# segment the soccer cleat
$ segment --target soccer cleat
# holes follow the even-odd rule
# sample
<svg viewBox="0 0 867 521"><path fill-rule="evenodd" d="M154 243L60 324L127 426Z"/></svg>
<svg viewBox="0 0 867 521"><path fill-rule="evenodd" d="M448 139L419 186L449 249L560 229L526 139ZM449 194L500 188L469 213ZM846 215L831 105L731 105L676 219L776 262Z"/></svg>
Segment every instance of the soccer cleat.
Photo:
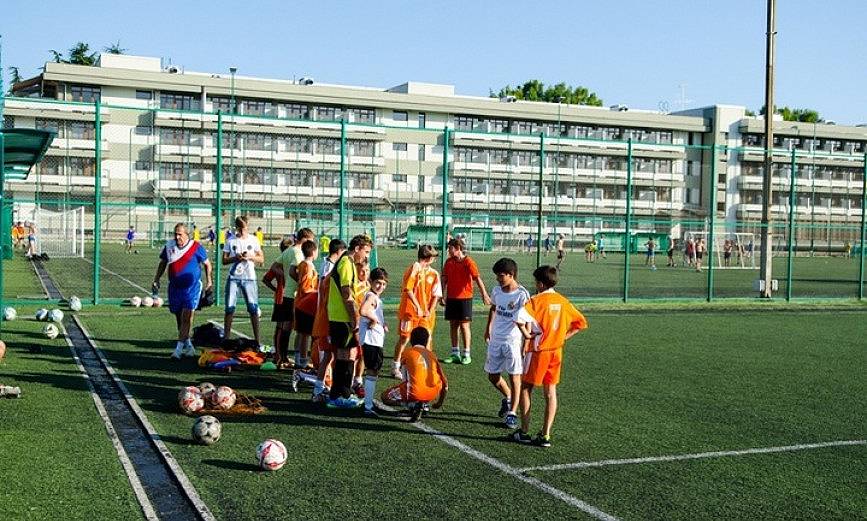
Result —
<svg viewBox="0 0 867 521"><path fill-rule="evenodd" d="M533 441L533 444L540 447L547 448L552 446L551 439L551 435L544 435L540 432Z"/></svg>
<svg viewBox="0 0 867 521"><path fill-rule="evenodd" d="M533 441L530 435L524 432L519 429L517 429L509 435L508 439L515 442L523 444L529 444Z"/></svg>
<svg viewBox="0 0 867 521"><path fill-rule="evenodd" d="M182 345L178 345L174 350L174 351L170 357L176 360L180 360L184 354L185 352L185 347Z"/></svg>
<svg viewBox="0 0 867 521"><path fill-rule="evenodd" d="M367 409L365 408L364 412L364 416L368 418L374 419L378 419L380 418L380 414L374 409Z"/></svg>
<svg viewBox="0 0 867 521"><path fill-rule="evenodd" d="M393 366L391 372L391 376L399 380L402 380L402 374L399 368L395 366Z"/></svg>
<svg viewBox="0 0 867 521"><path fill-rule="evenodd" d="M443 363L450 364L458 364L463 363L459 354L453 351L450 355L443 360Z"/></svg>
<svg viewBox="0 0 867 521"><path fill-rule="evenodd" d="M519 420L517 414L510 412L506 414L504 422L506 427L510 429L517 429L519 424Z"/></svg>
<svg viewBox="0 0 867 521"><path fill-rule="evenodd" d="M501 399L501 407L496 415L501 418L502 418L510 411L511 407L511 401L507 398Z"/></svg>
<svg viewBox="0 0 867 521"><path fill-rule="evenodd" d="M414 423L420 421L424 411L422 404L416 402L411 408L411 413L410 420Z"/></svg>
<svg viewBox="0 0 867 521"><path fill-rule="evenodd" d="M321 404L327 402L328 398L327 399L328 393L326 392L322 392L320 393L311 395L311 399L312 403L317 404Z"/></svg>
<svg viewBox="0 0 867 521"><path fill-rule="evenodd" d="M195 347L191 344L188 344L184 347L183 352L183 356L188 357L193 357L198 358L199 354Z"/></svg>
<svg viewBox="0 0 867 521"><path fill-rule="evenodd" d="M466 355L461 358L460 363L463 365L467 365L471 364L472 360L470 355Z"/></svg>

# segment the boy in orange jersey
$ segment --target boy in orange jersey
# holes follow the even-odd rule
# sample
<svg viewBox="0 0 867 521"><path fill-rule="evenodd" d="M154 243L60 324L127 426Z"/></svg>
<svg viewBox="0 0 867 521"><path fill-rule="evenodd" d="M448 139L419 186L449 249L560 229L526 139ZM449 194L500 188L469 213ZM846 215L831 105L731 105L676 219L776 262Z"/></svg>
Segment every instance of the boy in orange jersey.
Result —
<svg viewBox="0 0 867 521"><path fill-rule="evenodd" d="M288 321L284 303L285 283L285 274L282 264L278 261L273 263L262 279L262 283L274 292L274 304L271 321L275 323L274 340L274 362L278 366L282 363L288 361L288 353L289 329L292 321ZM281 252L292 246L292 239L283 239L280 243L279 248Z"/></svg>
<svg viewBox="0 0 867 521"><path fill-rule="evenodd" d="M562 359L562 352L566 341L578 332L588 327L587 320L568 300L553 289L558 281L558 269L551 266L540 266L533 273L537 290L537 294L530 299L519 313L516 320L527 342L525 349L524 373L522 379L521 404L522 413L521 428L512 433L511 439L520 443L533 443L541 447L551 447L551 431L557 408L557 398L556 387L559 382ZM543 386L546 403L542 430L534 440L528 435L531 406L531 394L534 386Z"/></svg>
<svg viewBox="0 0 867 521"><path fill-rule="evenodd" d="M430 245L421 245L418 249L417 260L404 272L400 305L398 311L399 335L394 352L392 374L393 378L401 378L400 366L401 354L408 341L411 331L417 327L425 327L432 335L435 323L435 314L437 302L442 295L439 273L430 266L439 253Z"/></svg>
<svg viewBox="0 0 867 521"><path fill-rule="evenodd" d="M484 304L490 307L491 301L474 260L465 254L465 245L463 239L453 239L448 242L448 249L449 257L445 262L442 275L443 297L445 304L445 319L449 322L450 328L451 350L450 355L444 359L444 363L471 364L471 329L473 294L473 281L479 288ZM463 355L459 350L459 333L463 338Z"/></svg>
<svg viewBox="0 0 867 521"><path fill-rule="evenodd" d="M298 277L296 294L294 303L295 307L295 317L294 326L296 333L295 350L298 355L298 368L306 368L308 363L308 354L316 309L319 281L314 262L317 257L317 246L314 240L306 240L301 246L303 260L296 266L296 272Z"/></svg>
<svg viewBox="0 0 867 521"><path fill-rule="evenodd" d="M403 350L401 361L402 382L385 390L381 396L383 403L390 406L407 406L411 412L412 421L418 421L424 411L428 410L428 404L436 399L433 408L438 409L442 406L448 392L448 382L436 357L428 348L430 337L429 331L424 327L413 328L409 336L410 346Z"/></svg>

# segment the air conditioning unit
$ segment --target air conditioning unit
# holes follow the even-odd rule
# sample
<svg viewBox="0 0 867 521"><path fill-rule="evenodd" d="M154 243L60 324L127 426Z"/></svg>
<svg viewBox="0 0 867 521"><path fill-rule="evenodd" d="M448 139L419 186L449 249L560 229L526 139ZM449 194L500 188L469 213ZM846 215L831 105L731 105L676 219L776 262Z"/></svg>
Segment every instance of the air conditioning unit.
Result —
<svg viewBox="0 0 867 521"><path fill-rule="evenodd" d="M617 105L612 105L610 106L610 110L614 111L623 112L628 111L628 106L621 104L615 104Z"/></svg>
<svg viewBox="0 0 867 521"><path fill-rule="evenodd" d="M517 101L517 97L510 95L506 96L504 96L499 98L500 102L509 103L513 103Z"/></svg>
<svg viewBox="0 0 867 521"><path fill-rule="evenodd" d="M165 68L165 72L172 74L175 74L179 72L179 71L178 67L174 66L169 66Z"/></svg>
<svg viewBox="0 0 867 521"><path fill-rule="evenodd" d="M301 85L312 85L314 82L314 78L303 77L298 80L298 84Z"/></svg>

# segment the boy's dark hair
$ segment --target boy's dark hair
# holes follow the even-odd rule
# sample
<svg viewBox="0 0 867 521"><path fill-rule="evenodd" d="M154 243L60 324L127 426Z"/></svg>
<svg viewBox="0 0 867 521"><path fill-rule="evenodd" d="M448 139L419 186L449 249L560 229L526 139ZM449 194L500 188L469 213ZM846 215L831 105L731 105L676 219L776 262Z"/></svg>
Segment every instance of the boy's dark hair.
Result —
<svg viewBox="0 0 867 521"><path fill-rule="evenodd" d="M437 250L431 245L427 244L419 245L418 252L418 260L424 260L439 256Z"/></svg>
<svg viewBox="0 0 867 521"><path fill-rule="evenodd" d="M540 266L534 270L533 275L534 279L541 284L547 289L554 287L558 282L558 272L555 267L548 265Z"/></svg>
<svg viewBox="0 0 867 521"><path fill-rule="evenodd" d="M454 238L450 240L449 239L447 246L455 248L462 251L465 251L465 244L463 240L459 238Z"/></svg>
<svg viewBox="0 0 867 521"><path fill-rule="evenodd" d="M314 232L309 228L305 227L297 230L296 234L296 240L301 241L308 239L314 239Z"/></svg>
<svg viewBox="0 0 867 521"><path fill-rule="evenodd" d="M501 258L495 262L492 268L492 271L495 275L503 273L508 274L514 277L516 276L518 271L518 267L516 263L513 259L509 258Z"/></svg>
<svg viewBox="0 0 867 521"><path fill-rule="evenodd" d="M372 239L368 235L360 234L353 237L350 241L348 250L355 250L355 248L360 247L368 246L373 247Z"/></svg>
<svg viewBox="0 0 867 521"><path fill-rule="evenodd" d="M245 216L239 216L235 218L234 223L236 228L238 228L242 227L247 228L248 224L248 218Z"/></svg>
<svg viewBox="0 0 867 521"><path fill-rule="evenodd" d="M415 346L417 345L422 346L427 346L430 336L429 332L426 328L422 327L416 327L411 331L410 336L410 345Z"/></svg>
<svg viewBox="0 0 867 521"><path fill-rule="evenodd" d="M293 243L292 239L288 237L284 237L281 241L279 245L279 250L282 252L293 245Z"/></svg>
<svg viewBox="0 0 867 521"><path fill-rule="evenodd" d="M347 245L343 240L339 239L332 239L329 244L329 255L333 255L343 250L347 249Z"/></svg>
<svg viewBox="0 0 867 521"><path fill-rule="evenodd" d="M368 279L372 282L379 280L383 280L387 282L388 280L388 272L383 268L379 267L372 270Z"/></svg>
<svg viewBox="0 0 867 521"><path fill-rule="evenodd" d="M311 240L307 240L301 244L301 250L305 258L311 257L316 250L317 250L317 246L315 242Z"/></svg>

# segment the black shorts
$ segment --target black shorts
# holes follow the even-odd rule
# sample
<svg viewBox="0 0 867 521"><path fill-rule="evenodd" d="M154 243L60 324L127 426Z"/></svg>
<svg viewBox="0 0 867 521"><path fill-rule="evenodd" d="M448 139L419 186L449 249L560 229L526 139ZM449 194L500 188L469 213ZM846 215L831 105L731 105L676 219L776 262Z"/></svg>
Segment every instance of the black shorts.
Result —
<svg viewBox="0 0 867 521"><path fill-rule="evenodd" d="M724 252L724 258L726 259L730 259L732 254L731 252Z"/></svg>
<svg viewBox="0 0 867 521"><path fill-rule="evenodd" d="M363 357L365 368L375 371L380 371L384 362L383 346L375 346L368 344L364 344L362 349L363 351Z"/></svg>
<svg viewBox="0 0 867 521"><path fill-rule="evenodd" d="M311 335L313 330L314 318L312 315L300 310L296 310L295 313L294 328L296 332L304 334Z"/></svg>
<svg viewBox="0 0 867 521"><path fill-rule="evenodd" d="M329 336L330 342L335 351L341 349L349 349L359 346L357 336L352 330L351 324L347 322L339 322L329 321Z"/></svg>
<svg viewBox="0 0 867 521"><path fill-rule="evenodd" d="M279 304L275 303L272 311L271 322L290 322L294 321L294 299L285 299Z"/></svg>
<svg viewBox="0 0 867 521"><path fill-rule="evenodd" d="M559 259L563 259L565 255L565 254L564 250L558 250L557 257Z"/></svg>
<svg viewBox="0 0 867 521"><path fill-rule="evenodd" d="M446 300L444 317L448 321L472 321L472 299L456 299L450 298Z"/></svg>
<svg viewBox="0 0 867 521"><path fill-rule="evenodd" d="M696 254L696 258L698 259L702 259L703 255L703 252L697 252Z"/></svg>

